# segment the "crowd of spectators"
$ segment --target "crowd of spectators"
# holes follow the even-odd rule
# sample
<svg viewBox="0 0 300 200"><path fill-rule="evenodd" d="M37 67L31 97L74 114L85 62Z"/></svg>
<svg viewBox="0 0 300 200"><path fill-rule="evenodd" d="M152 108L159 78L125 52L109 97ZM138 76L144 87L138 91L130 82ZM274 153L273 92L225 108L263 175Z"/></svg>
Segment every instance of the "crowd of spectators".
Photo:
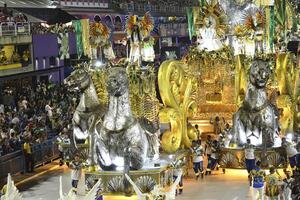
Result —
<svg viewBox="0 0 300 200"><path fill-rule="evenodd" d="M150 11L159 12L163 10L169 9L170 13L176 11L173 9L176 9L188 7L200 6L198 1L186 0L175 0L177 1L171 0L135 0L137 1L129 0L113 0L113 5L120 8L120 9L124 9L130 11L139 10L143 9L145 12Z"/></svg>
<svg viewBox="0 0 300 200"><path fill-rule="evenodd" d="M22 13L18 13L17 15L14 15L13 10L11 10L7 8L7 4L4 4L4 6L1 10L0 15L0 22L27 22L28 20L27 16Z"/></svg>
<svg viewBox="0 0 300 200"><path fill-rule="evenodd" d="M52 84L38 83L35 89L29 86L21 88L7 88L0 93L0 98L2 95L2 101L0 101L0 154L1 156L21 149L22 145L25 141L34 144L41 143L46 140L54 137L65 129L71 130L71 125L72 115L77 105L78 93L76 92L69 92L65 86L56 84Z"/></svg>
<svg viewBox="0 0 300 200"><path fill-rule="evenodd" d="M57 33L66 33L75 32L74 26L70 25L62 24L62 23L49 26L45 26L39 23L40 24L35 24L31 26L31 33L34 34L40 34Z"/></svg>

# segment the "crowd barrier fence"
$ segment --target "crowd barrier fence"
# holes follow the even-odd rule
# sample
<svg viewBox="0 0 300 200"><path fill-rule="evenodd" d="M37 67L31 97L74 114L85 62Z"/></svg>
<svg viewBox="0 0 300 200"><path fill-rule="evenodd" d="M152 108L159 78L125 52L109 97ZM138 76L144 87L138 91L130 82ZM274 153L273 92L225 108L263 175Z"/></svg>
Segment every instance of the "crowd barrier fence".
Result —
<svg viewBox="0 0 300 200"><path fill-rule="evenodd" d="M30 34L30 24L27 22L4 22L0 23L0 36L10 36L23 35Z"/></svg>
<svg viewBox="0 0 300 200"><path fill-rule="evenodd" d="M21 173L25 172L25 159L24 154L22 150L17 151L0 157L0 179L6 178L8 173L12 174ZM58 158L59 154L58 147L55 143L55 139L50 139L40 144L36 144L32 146L32 152L34 157L34 161L35 167L37 167Z"/></svg>

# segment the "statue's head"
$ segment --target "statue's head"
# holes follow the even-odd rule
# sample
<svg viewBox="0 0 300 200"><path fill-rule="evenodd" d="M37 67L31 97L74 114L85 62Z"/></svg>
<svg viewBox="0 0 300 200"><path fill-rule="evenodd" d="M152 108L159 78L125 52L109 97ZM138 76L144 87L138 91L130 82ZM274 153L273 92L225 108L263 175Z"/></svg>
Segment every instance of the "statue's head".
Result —
<svg viewBox="0 0 300 200"><path fill-rule="evenodd" d="M257 60L254 60L251 66L250 71L250 81L255 87L260 88L264 88L266 85L268 81L270 73L270 70L267 62L259 59L255 59Z"/></svg>
<svg viewBox="0 0 300 200"><path fill-rule="evenodd" d="M128 78L126 72L126 68L116 67L110 69L107 81L107 90L110 96L114 96L118 97L123 95L124 94L128 91Z"/></svg>
<svg viewBox="0 0 300 200"><path fill-rule="evenodd" d="M89 86L90 82L91 81L90 76L88 72L84 67L82 67L75 69L64 81L64 83L72 89L78 88L76 89L84 90Z"/></svg>

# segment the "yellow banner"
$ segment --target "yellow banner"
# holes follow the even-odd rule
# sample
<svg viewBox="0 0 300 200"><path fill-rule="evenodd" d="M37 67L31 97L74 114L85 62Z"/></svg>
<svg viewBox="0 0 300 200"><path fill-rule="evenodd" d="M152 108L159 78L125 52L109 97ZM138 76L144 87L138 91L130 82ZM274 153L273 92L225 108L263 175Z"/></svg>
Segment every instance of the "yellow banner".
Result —
<svg viewBox="0 0 300 200"><path fill-rule="evenodd" d="M81 20L82 30L82 37L83 49L84 55L89 56L87 57L91 57L90 46L89 40L90 34L89 32L90 28L89 23L89 19L83 19Z"/></svg>
<svg viewBox="0 0 300 200"><path fill-rule="evenodd" d="M12 64L0 66L0 70L4 70L13 69L20 68L23 66L19 63L14 63L16 64Z"/></svg>
<svg viewBox="0 0 300 200"><path fill-rule="evenodd" d="M194 26L194 30L197 32L200 28L201 24L202 24L200 16L200 7L193 7L193 14Z"/></svg>

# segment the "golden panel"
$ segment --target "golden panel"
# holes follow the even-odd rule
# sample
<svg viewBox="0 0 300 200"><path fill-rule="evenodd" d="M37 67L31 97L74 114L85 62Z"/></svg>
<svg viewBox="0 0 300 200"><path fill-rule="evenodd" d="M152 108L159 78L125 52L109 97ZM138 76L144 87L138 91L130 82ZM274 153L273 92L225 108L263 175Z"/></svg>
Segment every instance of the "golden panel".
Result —
<svg viewBox="0 0 300 200"><path fill-rule="evenodd" d="M191 133L188 134L188 127L187 120L189 116L193 116L196 111L195 100L195 91L197 84L196 79L188 74L188 66L182 61L169 60L162 63L159 70L158 77L158 82L160 94L164 105L163 109L160 110L160 115L161 119L167 120L164 122L169 122L171 126L171 130L164 132L163 134L161 143L164 150L169 153L177 151L181 146L187 147L191 147L191 140L196 137Z"/></svg>

